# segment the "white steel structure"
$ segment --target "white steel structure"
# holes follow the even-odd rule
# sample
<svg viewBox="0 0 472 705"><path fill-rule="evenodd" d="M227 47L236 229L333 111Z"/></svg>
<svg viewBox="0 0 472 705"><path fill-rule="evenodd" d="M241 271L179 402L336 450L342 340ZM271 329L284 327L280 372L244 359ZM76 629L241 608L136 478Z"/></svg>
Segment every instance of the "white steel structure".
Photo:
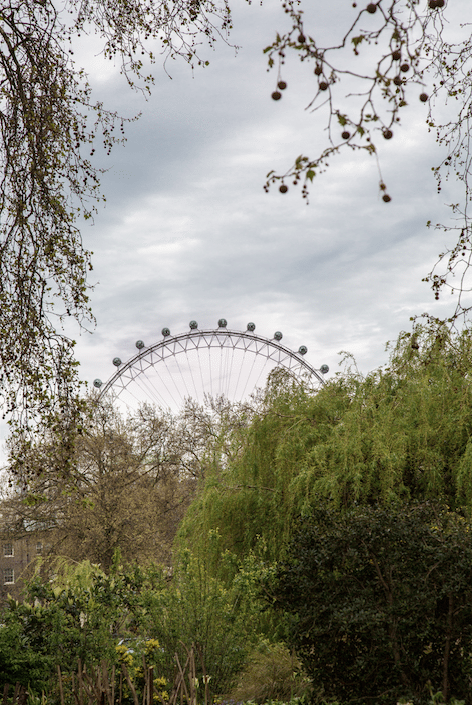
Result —
<svg viewBox="0 0 472 705"><path fill-rule="evenodd" d="M286 368L295 379L303 380L314 389L325 383L323 376L329 370L325 364L318 371L303 358L308 349L301 345L297 353L281 344L282 334L278 330L270 340L255 333L255 323L249 323L245 332L229 330L225 319L220 319L216 330L199 330L196 321L191 321L187 332L172 336L168 328L162 328L162 339L148 348L140 339L135 343L139 351L124 364L118 357L113 360L118 371L103 385L98 378L93 383L100 390L100 396L107 394L133 411L143 402L150 402L176 413L182 406L185 399L190 397L202 403L206 393L214 397L222 395L233 401L243 401L259 387L264 387L269 373L276 367Z"/></svg>

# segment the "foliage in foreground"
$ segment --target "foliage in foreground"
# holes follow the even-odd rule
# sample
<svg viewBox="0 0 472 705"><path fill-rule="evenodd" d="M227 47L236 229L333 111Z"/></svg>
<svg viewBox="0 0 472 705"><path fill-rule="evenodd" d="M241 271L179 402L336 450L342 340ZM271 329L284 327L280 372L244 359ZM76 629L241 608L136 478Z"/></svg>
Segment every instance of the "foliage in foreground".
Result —
<svg viewBox="0 0 472 705"><path fill-rule="evenodd" d="M23 603L12 599L0 618L0 687L6 683L19 682L38 694L51 688L59 665L63 674L77 673L78 658L85 667L101 665L102 661L119 666L121 662L139 670L143 655L163 684L173 684L176 652L183 665L187 649L193 644L203 659L196 662L196 677L209 676L211 693L223 694L230 689L237 674L246 663L248 653L257 637L253 624L246 610L236 608L246 600L237 585L227 587L207 573L201 563L187 553L177 565L172 577L156 567L124 567L116 560L109 575L86 561L74 567L57 562L54 568L56 575L48 581L38 575L28 583ZM150 651L150 643L159 645Z"/></svg>
<svg viewBox="0 0 472 705"><path fill-rule="evenodd" d="M472 673L472 525L457 514L440 507L426 504L412 507L358 508L341 515L333 511L317 510L312 517L304 519L292 542L287 560L277 567L270 586L274 606L291 616L289 641L295 648L308 674L323 691L325 698L347 702L395 703L400 696L407 696L417 702L425 701L429 688L440 689L446 701L453 695L472 703L470 688Z"/></svg>
<svg viewBox="0 0 472 705"><path fill-rule="evenodd" d="M302 198L307 199L315 177L326 171L334 156L342 152L375 155L379 174L379 193L386 204L393 200L380 170L383 140L396 140L400 129L410 111L404 109L416 103L424 119L429 132L433 131L441 148L432 170L438 184L438 193L451 176L464 189L456 202L450 204L451 220L434 225L452 236L438 257L437 263L423 280L430 283L436 299L447 289L454 297L455 309L450 321L462 318L470 325L471 306L469 297L471 270L471 218L467 205L469 197L471 168L469 153L472 38L468 21L461 22L471 5L464 4L460 9L461 19L453 15L459 5L445 0L380 0L376 2L346 3L341 18L336 5L323 7L322 22L318 21L321 7L310 13L315 4L284 0L283 5L289 25L279 29L272 44L265 48L269 69L275 69L273 100L280 101L287 88L285 65L297 57L309 73L314 72L314 80L307 82L308 94L305 102L318 117L318 129L325 132L326 138L319 152L299 154L285 173L270 171L267 175L266 190L276 183L282 193L286 193L292 183L301 187ZM429 108L421 112L420 105Z"/></svg>

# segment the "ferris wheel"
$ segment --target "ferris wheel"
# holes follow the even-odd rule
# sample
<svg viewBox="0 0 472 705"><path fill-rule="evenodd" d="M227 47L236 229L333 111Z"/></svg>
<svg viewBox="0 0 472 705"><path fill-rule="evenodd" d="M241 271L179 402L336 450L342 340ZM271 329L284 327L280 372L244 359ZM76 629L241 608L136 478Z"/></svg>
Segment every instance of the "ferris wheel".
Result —
<svg viewBox="0 0 472 705"><path fill-rule="evenodd" d="M162 339L148 347L141 339L136 342L137 353L124 363L118 356L112 360L117 370L105 384L99 379L94 379L94 386L100 390L100 398L107 397L134 412L143 402L152 402L163 409L177 413L189 397L203 404L207 394L212 397L223 396L231 401L242 402L259 388L264 387L269 373L278 367L283 368L296 380L303 381L311 388L316 389L325 384L324 375L330 370L326 364L316 369L303 358L308 349L302 344L295 353L281 343L283 336L280 331L275 331L272 340L255 333L255 323L248 323L245 331L228 330L226 319L218 319L218 328L201 330L193 319L189 324L189 330L173 336L168 328L161 329Z"/></svg>

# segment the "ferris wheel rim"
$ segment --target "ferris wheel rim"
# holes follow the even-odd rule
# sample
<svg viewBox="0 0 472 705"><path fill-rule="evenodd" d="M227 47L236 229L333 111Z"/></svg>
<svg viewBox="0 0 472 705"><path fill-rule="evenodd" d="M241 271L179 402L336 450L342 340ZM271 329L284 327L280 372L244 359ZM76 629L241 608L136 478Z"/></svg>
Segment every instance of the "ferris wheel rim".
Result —
<svg viewBox="0 0 472 705"><path fill-rule="evenodd" d="M182 341L189 341L195 339L204 340L203 347L237 349L263 356L269 361L272 357L260 350L254 350L249 347L241 348L230 342L234 339L259 343L269 349L274 349L285 355L285 359L295 360L298 366L318 383L322 385L326 384L322 371L318 370L304 359L303 354L308 350L303 345L298 352L292 350L280 342L282 334L278 332L274 335L281 337L270 339L251 330L241 331L229 329L225 327L202 329L194 328L179 334L171 335L169 329L163 328L163 338L152 345L144 346L123 364L119 358L115 358L114 362L118 368L114 374L109 378L100 390L99 398L103 398L119 380L124 378L127 372L147 357L164 348L168 349ZM183 346L182 349L170 351L168 355L174 357L180 353L188 352ZM131 376L121 389L117 396L122 393L133 380ZM293 373L291 368L279 361L278 365ZM199 346L197 344L192 350L198 350ZM149 366L153 366L157 363L150 362Z"/></svg>

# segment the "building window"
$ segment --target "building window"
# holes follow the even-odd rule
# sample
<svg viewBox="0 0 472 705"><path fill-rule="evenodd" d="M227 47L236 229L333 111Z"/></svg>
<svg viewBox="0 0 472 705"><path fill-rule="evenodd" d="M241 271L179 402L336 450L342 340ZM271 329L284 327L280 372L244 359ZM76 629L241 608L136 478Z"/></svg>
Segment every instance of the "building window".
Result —
<svg viewBox="0 0 472 705"><path fill-rule="evenodd" d="M11 568L6 568L8 569L4 569L3 574L4 572L4 584L14 584L14 570Z"/></svg>
<svg viewBox="0 0 472 705"><path fill-rule="evenodd" d="M4 544L3 549L4 556L9 557L15 556L14 555L13 543L9 543L8 544Z"/></svg>
<svg viewBox="0 0 472 705"><path fill-rule="evenodd" d="M43 547L42 542L37 542L36 547L36 554L39 555L42 553Z"/></svg>

